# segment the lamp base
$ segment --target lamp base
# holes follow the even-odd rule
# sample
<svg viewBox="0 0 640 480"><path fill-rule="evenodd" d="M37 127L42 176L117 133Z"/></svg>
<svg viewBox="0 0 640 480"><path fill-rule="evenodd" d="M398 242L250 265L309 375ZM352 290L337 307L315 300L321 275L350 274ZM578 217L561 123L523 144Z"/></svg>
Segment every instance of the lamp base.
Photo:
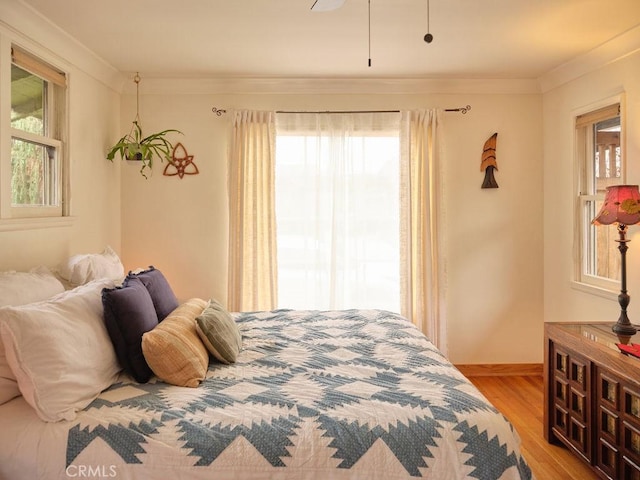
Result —
<svg viewBox="0 0 640 480"><path fill-rule="evenodd" d="M613 332L621 336L632 336L636 334L637 330L631 323L627 323L629 324L617 322L612 328Z"/></svg>

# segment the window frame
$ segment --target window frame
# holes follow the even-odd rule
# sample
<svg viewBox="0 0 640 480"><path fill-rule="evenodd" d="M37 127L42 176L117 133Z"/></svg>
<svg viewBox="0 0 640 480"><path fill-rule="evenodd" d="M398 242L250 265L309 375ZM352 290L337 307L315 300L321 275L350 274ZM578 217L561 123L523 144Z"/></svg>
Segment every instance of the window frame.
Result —
<svg viewBox="0 0 640 480"><path fill-rule="evenodd" d="M594 143L592 126L605 118L595 115L600 111L605 111L617 105L620 119L620 159L621 171L620 184L626 183L626 155L624 94L621 93L573 112L574 152L575 172L574 176L575 188L574 227L574 270L573 287L586 292L612 299L616 299L621 287L621 281L590 274L588 267L589 263L593 272L594 257L588 252L595 247L595 227L590 223L597 213L594 207L595 202L604 200L604 193L598 194L594 184L595 178L589 172L594 155L593 148ZM586 124L578 125L578 118L591 115L595 117Z"/></svg>
<svg viewBox="0 0 640 480"><path fill-rule="evenodd" d="M70 176L67 143L67 137L69 129L69 102L68 73L51 61L50 57L17 42L9 36L0 32L0 231L17 229L44 228L68 221L70 213L69 208ZM14 139L21 140L48 148L53 148L56 156L57 170L54 174L54 187L57 191L58 205L12 205L12 143ZM18 52L17 66L41 78L48 83L46 99L47 105L46 110L48 129L43 135L35 134L14 128L11 123L12 95L11 72L14 61L13 52ZM33 62L26 66L22 61Z"/></svg>

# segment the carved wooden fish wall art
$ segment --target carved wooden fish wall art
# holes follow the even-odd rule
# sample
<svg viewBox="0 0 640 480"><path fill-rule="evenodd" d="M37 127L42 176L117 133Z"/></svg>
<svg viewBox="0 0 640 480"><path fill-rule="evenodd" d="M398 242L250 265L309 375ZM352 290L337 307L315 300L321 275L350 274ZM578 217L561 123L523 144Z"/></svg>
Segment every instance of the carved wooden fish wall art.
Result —
<svg viewBox="0 0 640 480"><path fill-rule="evenodd" d="M493 170L498 170L496 156L497 133L494 133L485 143L483 148L481 166L480 170L485 172L484 180L481 188L499 188L494 176Z"/></svg>

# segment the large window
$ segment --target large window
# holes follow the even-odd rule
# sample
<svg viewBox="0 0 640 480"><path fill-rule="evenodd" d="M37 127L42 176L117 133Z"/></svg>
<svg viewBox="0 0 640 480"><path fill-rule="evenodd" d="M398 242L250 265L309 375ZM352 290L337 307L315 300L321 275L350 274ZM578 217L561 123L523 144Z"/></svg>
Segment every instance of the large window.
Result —
<svg viewBox="0 0 640 480"><path fill-rule="evenodd" d="M622 127L619 102L581 115L576 117L576 141L579 170L578 187L578 202L579 230L578 235L579 253L576 264L577 280L582 283L614 291L619 290L620 272L620 257L615 240L618 236L615 226L593 226L591 221L600 209L608 186L625 183L625 175L621 144Z"/></svg>
<svg viewBox="0 0 640 480"><path fill-rule="evenodd" d="M64 187L63 176L63 144L65 121L65 75L44 62L13 45L11 52L11 81L10 156L11 160L9 179L3 178L2 185L10 188L10 209L3 208L3 215L9 217L48 216L63 216Z"/></svg>
<svg viewBox="0 0 640 480"><path fill-rule="evenodd" d="M399 159L400 155L399 114L377 114L385 118L372 120L366 115L332 114L318 115L304 114L297 121L287 121L286 115L279 115L276 142L276 184L275 188L278 260L278 307L285 308L341 309L346 308L379 308L400 311L400 226Z"/></svg>

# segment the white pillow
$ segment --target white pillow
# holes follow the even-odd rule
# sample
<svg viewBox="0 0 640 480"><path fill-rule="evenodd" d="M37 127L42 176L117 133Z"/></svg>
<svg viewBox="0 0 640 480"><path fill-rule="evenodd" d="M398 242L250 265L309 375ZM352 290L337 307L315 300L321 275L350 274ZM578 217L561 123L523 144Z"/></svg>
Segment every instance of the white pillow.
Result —
<svg viewBox="0 0 640 480"><path fill-rule="evenodd" d="M83 409L105 389L113 383L120 369L113 347L104 324L101 295L102 289L113 287L113 281L101 279L63 293L47 301L15 307L0 307L0 333L10 368L16 376L20 391L26 400L35 410L39 417L46 421L74 420L77 411Z"/></svg>
<svg viewBox="0 0 640 480"><path fill-rule="evenodd" d="M0 307L8 305L16 306L44 300L64 291L64 286L47 267L41 266L35 268L28 272L18 272L14 271L0 272Z"/></svg>
<svg viewBox="0 0 640 480"><path fill-rule="evenodd" d="M11 370L7 361L2 341L0 341L0 405L1 405L20 395L20 393L15 376Z"/></svg>
<svg viewBox="0 0 640 480"><path fill-rule="evenodd" d="M44 300L64 291L64 286L47 267L41 266L35 268L28 272L0 272L0 307L8 305L16 306ZM3 345L0 340L0 406L20 394L16 379L7 362Z"/></svg>
<svg viewBox="0 0 640 480"><path fill-rule="evenodd" d="M74 286L82 285L89 282L97 279L106 278L116 281L121 281L125 274L123 265L119 257L111 247L107 246L103 252L98 254L80 254L72 256L58 267L58 272L60 276Z"/></svg>

